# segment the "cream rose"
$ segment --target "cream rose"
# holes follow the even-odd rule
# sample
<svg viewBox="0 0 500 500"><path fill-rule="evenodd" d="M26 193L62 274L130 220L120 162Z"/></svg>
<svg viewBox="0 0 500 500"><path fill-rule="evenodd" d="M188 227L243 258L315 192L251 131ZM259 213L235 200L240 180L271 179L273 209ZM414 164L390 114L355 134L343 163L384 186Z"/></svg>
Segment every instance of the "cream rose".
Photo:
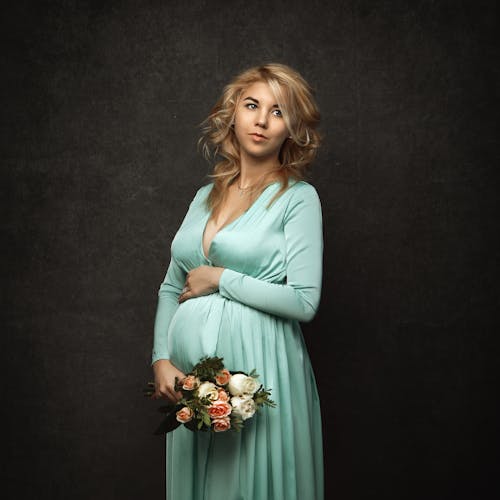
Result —
<svg viewBox="0 0 500 500"><path fill-rule="evenodd" d="M188 407L183 407L182 409L176 412L176 420L184 424L192 420L192 419L194 415L192 410Z"/></svg>
<svg viewBox="0 0 500 500"><path fill-rule="evenodd" d="M246 420L254 415L256 410L256 406L254 401L251 396L236 396L231 398L231 404L233 408L233 414L239 416L242 420Z"/></svg>
<svg viewBox="0 0 500 500"><path fill-rule="evenodd" d="M233 396L252 395L259 389L260 385L257 380L252 377L242 374L236 374L232 375L228 385L229 392Z"/></svg>
<svg viewBox="0 0 500 500"><path fill-rule="evenodd" d="M203 382L200 386L198 390L198 395L200 399L204 398L208 398L210 401L214 401L218 399L219 396L217 386L214 384L210 382Z"/></svg>

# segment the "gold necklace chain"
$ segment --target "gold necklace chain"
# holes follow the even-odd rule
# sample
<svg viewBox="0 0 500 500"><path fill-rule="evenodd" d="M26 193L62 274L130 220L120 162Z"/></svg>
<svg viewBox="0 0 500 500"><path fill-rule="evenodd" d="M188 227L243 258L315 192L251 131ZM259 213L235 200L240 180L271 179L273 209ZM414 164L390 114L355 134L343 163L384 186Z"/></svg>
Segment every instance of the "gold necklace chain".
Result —
<svg viewBox="0 0 500 500"><path fill-rule="evenodd" d="M267 172L266 172L258 178L258 180L253 184L244 188L243 189L240 185L240 181L238 178L238 182L237 186L239 191L239 196L241 197L245 194L252 193L258 185L261 179L270 173L276 170L277 169L273 169Z"/></svg>

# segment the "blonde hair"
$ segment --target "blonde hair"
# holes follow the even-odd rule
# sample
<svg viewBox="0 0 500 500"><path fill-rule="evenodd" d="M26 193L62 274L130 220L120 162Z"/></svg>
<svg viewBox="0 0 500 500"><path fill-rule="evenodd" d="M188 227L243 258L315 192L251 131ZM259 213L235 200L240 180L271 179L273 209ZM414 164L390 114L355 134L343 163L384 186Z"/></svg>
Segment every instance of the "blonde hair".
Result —
<svg viewBox="0 0 500 500"><path fill-rule="evenodd" d="M275 171L281 183L280 189L270 202L268 206L286 190L289 178L300 180L304 179L308 168L316 155L316 151L322 138L316 128L319 123L320 115L309 85L297 71L283 64L270 63L247 69L235 77L223 90L222 94L209 115L202 123L202 134L198 142L204 156L209 162L218 156L222 158L214 165L213 173L208 175L214 180L214 185L206 202L209 209L214 213L218 211L228 188L240 173L240 149L233 127L237 103L246 88L256 82L263 82L269 85L280 106L281 112L291 138L285 140L279 154L280 168ZM259 184L262 189L268 176L265 176Z"/></svg>

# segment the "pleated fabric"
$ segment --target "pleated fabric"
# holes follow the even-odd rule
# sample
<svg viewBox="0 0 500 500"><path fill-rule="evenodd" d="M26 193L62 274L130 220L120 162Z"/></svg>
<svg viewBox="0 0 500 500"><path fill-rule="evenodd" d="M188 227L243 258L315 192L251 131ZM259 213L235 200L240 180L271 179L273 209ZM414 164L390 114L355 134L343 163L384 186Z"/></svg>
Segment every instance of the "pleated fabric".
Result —
<svg viewBox="0 0 500 500"><path fill-rule="evenodd" d="M315 379L299 322L312 320L317 310L320 298L323 248L321 206L316 190L307 181L291 182L288 189L267 209L267 204L280 187L278 183L271 183L244 214L221 230L213 239L208 256L203 254L202 237L209 214L204 202L212 187L211 183L199 189L172 243L171 258L164 281L160 286L152 361L167 359L186 373L204 356L221 356L228 370L249 372L256 368L263 386L271 389L276 408L263 408L251 419L247 420L241 432L191 432L182 426L166 436L166 481L167 500L323 500L323 458L320 405ZM179 305L177 301L188 271L201 265L225 267L217 292L188 300Z"/></svg>

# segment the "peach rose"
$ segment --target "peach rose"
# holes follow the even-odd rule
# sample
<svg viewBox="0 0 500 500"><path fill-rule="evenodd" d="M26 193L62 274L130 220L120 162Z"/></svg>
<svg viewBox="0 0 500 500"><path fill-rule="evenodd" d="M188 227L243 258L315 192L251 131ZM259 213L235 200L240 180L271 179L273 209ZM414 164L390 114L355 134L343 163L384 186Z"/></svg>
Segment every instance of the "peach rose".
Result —
<svg viewBox="0 0 500 500"><path fill-rule="evenodd" d="M191 391L199 387L200 383L200 380L196 377L192 375L189 375L184 378L182 388L185 390Z"/></svg>
<svg viewBox="0 0 500 500"><path fill-rule="evenodd" d="M192 410L188 407L183 407L182 409L176 412L176 420L184 424L192 420L192 419L194 415Z"/></svg>
<svg viewBox="0 0 500 500"><path fill-rule="evenodd" d="M217 384L222 385L226 385L229 381L231 377L231 373L226 369L224 369L218 373L215 378Z"/></svg>
<svg viewBox="0 0 500 500"><path fill-rule="evenodd" d="M228 401L229 399L229 397L227 393L224 389L220 388L218 390L218 401Z"/></svg>
<svg viewBox="0 0 500 500"><path fill-rule="evenodd" d="M207 410L210 418L214 419L218 419L229 416L232 410L232 406L226 401L221 401L217 400L210 405Z"/></svg>
<svg viewBox="0 0 500 500"><path fill-rule="evenodd" d="M213 430L216 432L223 432L228 430L231 426L229 417L224 417L222 418L218 418L213 420Z"/></svg>

